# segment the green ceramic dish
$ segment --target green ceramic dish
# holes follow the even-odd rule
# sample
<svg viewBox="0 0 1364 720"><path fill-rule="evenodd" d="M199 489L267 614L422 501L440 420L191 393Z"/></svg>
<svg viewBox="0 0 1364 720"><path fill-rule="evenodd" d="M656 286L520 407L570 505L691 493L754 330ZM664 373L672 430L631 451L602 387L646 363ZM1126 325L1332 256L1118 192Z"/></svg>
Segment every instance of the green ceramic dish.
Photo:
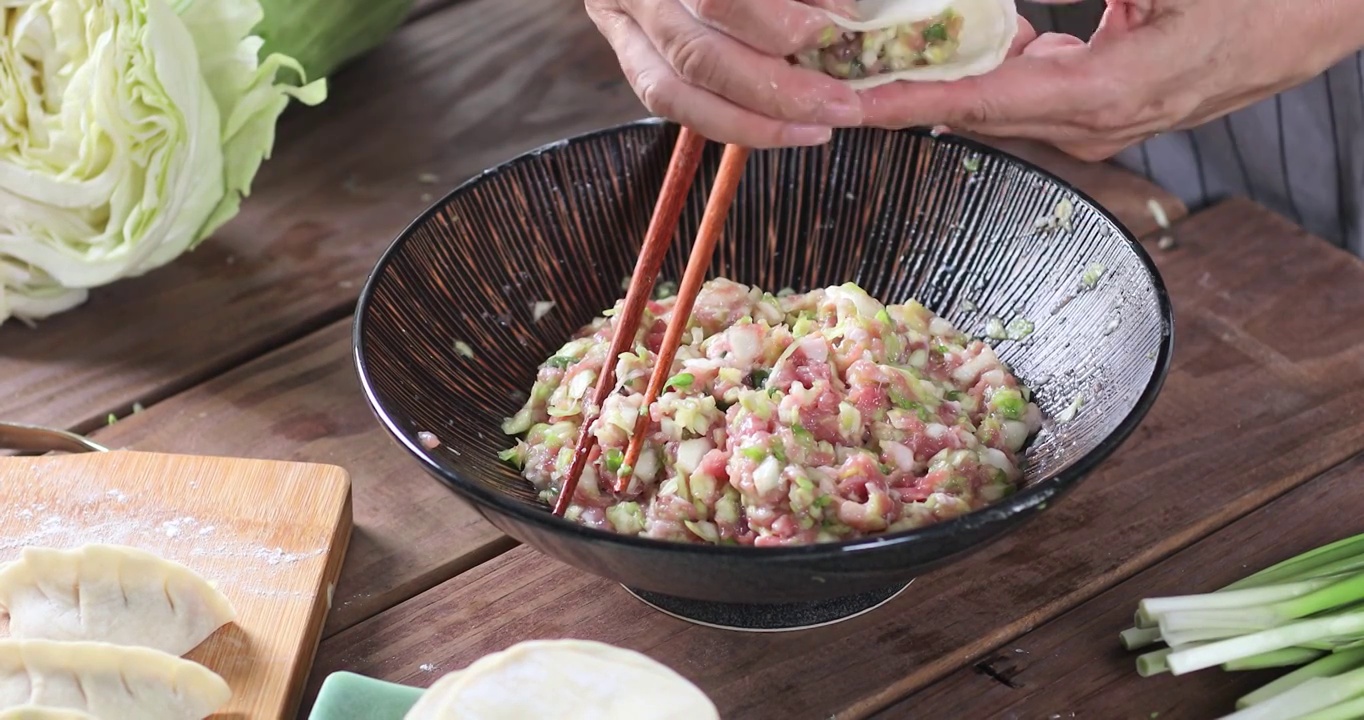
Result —
<svg viewBox="0 0 1364 720"><path fill-rule="evenodd" d="M324 681L308 720L401 720L423 694L423 689L378 680L353 673L341 671L333 673Z"/></svg>

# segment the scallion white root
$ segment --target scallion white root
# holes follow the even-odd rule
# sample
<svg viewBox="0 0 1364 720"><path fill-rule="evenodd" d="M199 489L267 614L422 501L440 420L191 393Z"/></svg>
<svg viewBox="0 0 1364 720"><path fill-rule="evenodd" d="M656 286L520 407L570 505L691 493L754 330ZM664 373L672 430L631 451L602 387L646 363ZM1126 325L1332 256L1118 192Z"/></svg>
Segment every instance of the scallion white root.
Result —
<svg viewBox="0 0 1364 720"><path fill-rule="evenodd" d="M1173 675L1179 675L1219 665L1239 658L1296 646L1303 643L1333 637L1364 634L1364 613L1354 614L1308 620L1215 642L1174 653L1167 659Z"/></svg>
<svg viewBox="0 0 1364 720"><path fill-rule="evenodd" d="M1128 650L1147 649L1135 662L1142 677L1168 672L1179 675L1218 666L1227 671L1298 667L1294 671L1239 699L1229 720L1357 720L1364 716L1364 533L1293 557L1210 593L1143 599L1134 616L1134 626L1119 633L1121 642Z"/></svg>
<svg viewBox="0 0 1364 720"><path fill-rule="evenodd" d="M1136 650L1156 643L1161 641L1161 632L1158 627L1144 628L1133 627L1123 631L1120 635L1120 639L1126 650Z"/></svg>

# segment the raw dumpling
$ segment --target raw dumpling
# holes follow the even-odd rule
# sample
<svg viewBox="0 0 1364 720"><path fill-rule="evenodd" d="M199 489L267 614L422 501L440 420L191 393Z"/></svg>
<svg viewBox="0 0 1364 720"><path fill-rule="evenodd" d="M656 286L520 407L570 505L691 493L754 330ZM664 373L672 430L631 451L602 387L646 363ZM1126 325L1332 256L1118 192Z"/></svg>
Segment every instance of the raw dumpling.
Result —
<svg viewBox="0 0 1364 720"><path fill-rule="evenodd" d="M56 642L44 640L1 640L0 645L0 710L33 705L84 711L98 718L150 720L202 720L221 708L232 697L227 682L204 666L154 649L88 642Z"/></svg>
<svg viewBox="0 0 1364 720"><path fill-rule="evenodd" d="M204 579L185 566L135 548L105 545L88 545L68 550L26 547L19 561L0 567L0 611L10 615L10 634L17 639L79 640L148 647L179 656L189 652L221 626L235 620L235 612L227 599Z"/></svg>
<svg viewBox="0 0 1364 720"><path fill-rule="evenodd" d="M99 720L93 716L83 711L59 708L54 708L30 705L26 705L6 710L0 710L0 720Z"/></svg>
<svg viewBox="0 0 1364 720"><path fill-rule="evenodd" d="M1019 23L1015 0L863 0L856 5L861 19L854 20L826 11L832 21L842 31L826 46L801 52L795 58L798 64L844 80L849 86L860 90L898 81L949 81L986 73L996 68L1004 61L1016 35Z"/></svg>
<svg viewBox="0 0 1364 720"><path fill-rule="evenodd" d="M529 641L484 657L463 670L446 675L434 684L410 710L404 720L515 720L552 717L556 720L719 720L718 710L700 689L670 668L641 654L602 643L577 640Z"/></svg>

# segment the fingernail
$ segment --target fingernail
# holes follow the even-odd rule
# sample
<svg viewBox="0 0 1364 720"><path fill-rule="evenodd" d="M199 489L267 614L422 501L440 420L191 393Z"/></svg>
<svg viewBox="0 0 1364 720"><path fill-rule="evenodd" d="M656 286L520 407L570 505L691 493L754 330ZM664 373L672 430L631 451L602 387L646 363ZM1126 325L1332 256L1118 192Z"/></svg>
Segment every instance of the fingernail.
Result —
<svg viewBox="0 0 1364 720"><path fill-rule="evenodd" d="M791 146L805 146L822 145L831 139L832 131L831 127L812 125L793 124L785 126L782 132L783 144Z"/></svg>
<svg viewBox="0 0 1364 720"><path fill-rule="evenodd" d="M855 98L851 100L835 100L824 103L819 107L816 120L835 126L856 126L862 124L864 113L860 100Z"/></svg>

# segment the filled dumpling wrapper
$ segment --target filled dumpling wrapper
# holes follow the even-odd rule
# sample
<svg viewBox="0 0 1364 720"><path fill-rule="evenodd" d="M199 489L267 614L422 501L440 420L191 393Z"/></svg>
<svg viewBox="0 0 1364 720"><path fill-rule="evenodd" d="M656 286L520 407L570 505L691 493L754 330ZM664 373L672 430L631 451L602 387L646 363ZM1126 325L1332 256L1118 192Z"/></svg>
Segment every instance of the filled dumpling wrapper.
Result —
<svg viewBox="0 0 1364 720"><path fill-rule="evenodd" d="M227 598L190 568L135 548L107 545L87 545L72 549L25 548L19 561L0 567L0 611L10 617L10 633L14 638L102 642L147 647L179 656L189 652L220 627L235 620L235 612Z"/></svg>
<svg viewBox="0 0 1364 720"><path fill-rule="evenodd" d="M949 81L986 73L1002 63L1017 33L1018 17L1014 0L863 0L857 4L861 19L854 20L829 12L829 16L841 31L822 47L800 53L794 58L798 64L844 80L858 90L898 81Z"/></svg>
<svg viewBox="0 0 1364 720"><path fill-rule="evenodd" d="M430 688L405 716L405 720L516 720L527 718L554 718L558 720L719 720L718 710L700 689L672 669L639 653L601 643L577 640L526 641L478 660L465 669L445 675Z"/></svg>
<svg viewBox="0 0 1364 720"><path fill-rule="evenodd" d="M58 642L43 640L0 640L0 710L31 706L80 711L99 718L124 718L142 720L202 720L221 708L231 697L229 686L220 676L199 664L157 650L89 642Z"/></svg>

